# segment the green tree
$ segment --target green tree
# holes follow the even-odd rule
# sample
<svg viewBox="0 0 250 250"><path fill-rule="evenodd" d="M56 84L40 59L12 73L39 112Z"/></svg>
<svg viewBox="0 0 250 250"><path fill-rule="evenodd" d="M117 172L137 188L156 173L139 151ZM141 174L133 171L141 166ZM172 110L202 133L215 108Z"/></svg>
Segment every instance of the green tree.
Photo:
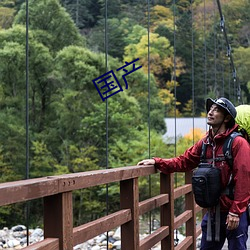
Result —
<svg viewBox="0 0 250 250"><path fill-rule="evenodd" d="M0 73L1 93L0 104L1 110L0 114L1 118L0 127L0 139L2 143L2 148L4 155L4 163L8 169L16 173L12 175L6 170L4 180L22 179L25 175L25 129L24 110L25 98L24 100L25 93L22 86L24 81L24 67L23 63L25 59L24 49L23 46L15 42L4 42L0 48ZM0 37L2 32L1 30Z"/></svg>
<svg viewBox="0 0 250 250"><path fill-rule="evenodd" d="M0 123L0 133L1 149L1 153L3 157L1 172L1 182L11 181L23 179L25 178L25 132L24 123L22 119L15 114L13 114L13 108L9 107L11 108L5 109L0 113L1 122Z"/></svg>
<svg viewBox="0 0 250 250"><path fill-rule="evenodd" d="M50 76L52 68L52 58L49 49L35 39L32 31L30 31L29 52L30 52L29 61L29 84L31 89L30 93L31 103L31 124L37 131L41 131L46 121L45 113L50 103L50 95L55 90L51 83ZM16 96L17 100L12 106L19 107L19 111L22 110L24 115L24 101L19 100L25 96L25 66L26 68L25 59L25 27L17 25L12 28L5 31L5 30L0 33L0 41L2 41L1 60L2 65L1 69L2 75L2 80L6 96ZM12 101L15 101L13 97Z"/></svg>
<svg viewBox="0 0 250 250"><path fill-rule="evenodd" d="M162 37L161 36L160 38L158 34L151 33L150 36L150 58L151 62L155 62L152 64L150 64L151 68L151 72L155 74L156 76L162 74L163 71L166 71L173 68L173 62L171 57L173 53L173 47L172 49L169 42L166 38ZM148 69L148 35L143 35L138 44L132 44L128 45L125 49L125 53L124 60L127 61L131 61L135 59L139 58L142 65L146 73Z"/></svg>
<svg viewBox="0 0 250 250"><path fill-rule="evenodd" d="M0 30L1 28L6 29L10 27L11 27L14 17L15 10L13 8L3 7L0 4Z"/></svg>
<svg viewBox="0 0 250 250"><path fill-rule="evenodd" d="M88 29L92 27L97 24L98 20L101 18L100 13L101 15L100 10L101 6L98 0L87 0L83 1L69 0L60 0L61 4L65 7L70 14L76 25L79 29Z"/></svg>
<svg viewBox="0 0 250 250"><path fill-rule="evenodd" d="M29 21L30 19L29 29L35 31L37 40L42 43L51 50L55 52L60 50L66 46L73 45L83 45L84 41L73 21L70 16L62 6L60 5L58 0L43 0L38 2L34 0L30 0L29 3ZM19 24L26 25L26 7L24 3L15 18L14 25Z"/></svg>
<svg viewBox="0 0 250 250"><path fill-rule="evenodd" d="M240 77L241 78L237 80L241 82L241 86L244 91L245 96L244 97L244 103L248 103L250 100L249 94L250 92L250 77L249 66L250 68L248 57L249 59L250 53L250 48L238 47L240 48L235 49L234 56L235 54L235 62L238 74Z"/></svg>
<svg viewBox="0 0 250 250"><path fill-rule="evenodd" d="M132 30L134 24L135 24L132 19L126 18L119 19L117 18L110 18L108 19L107 20L107 38L106 36L108 48L107 46L108 53L111 57L122 59L124 54L124 49L127 44L128 46L128 43L126 39L129 35ZM106 48L103 40L104 34L105 20L103 19L88 33L87 40L88 46L91 50L96 51L105 52Z"/></svg>
<svg viewBox="0 0 250 250"><path fill-rule="evenodd" d="M162 5L156 5L151 8L150 17L151 27L150 25L151 30L157 33L156 30L160 27L164 27L173 31L174 27L174 22L173 13L171 9Z"/></svg>
<svg viewBox="0 0 250 250"><path fill-rule="evenodd" d="M55 173L54 168L56 164L56 161L48 150L44 142L33 141L32 144L31 151L33 152L33 156L30 162L30 176L31 178L38 177L42 177L52 175L56 174Z"/></svg>
<svg viewBox="0 0 250 250"><path fill-rule="evenodd" d="M29 84L31 89L30 93L31 103L31 125L39 131L41 131L43 127L46 122L46 118L45 113L50 102L50 97L51 93L55 90L51 84L50 75L52 68L52 57L50 53L49 49L35 39L32 30L30 33L29 50L30 54L29 59ZM17 44L16 49L20 46L20 52L22 56L22 60L17 64L18 58L6 64L8 67L5 72L8 72L15 70L15 74L10 74L8 80L7 78L3 80L7 86L11 86L14 83L22 89L12 90L13 93L17 91L24 94L25 92L24 81L25 73L25 60L24 56L25 48L25 28L18 25L2 33L0 39L10 41L14 41L19 44ZM3 62L9 59L4 55ZM8 46L12 43L11 42L5 44ZM5 73L2 75L7 76L9 75ZM3 49L7 50L7 46ZM5 69L6 65L2 68ZM17 79L13 79L14 76Z"/></svg>
<svg viewBox="0 0 250 250"><path fill-rule="evenodd" d="M139 58L139 61L142 65L144 72L148 72L148 67L150 67L150 72L155 75L156 80L156 84L159 89L159 93L158 94L161 99L162 103L168 104L172 104L174 103L174 99L172 94L168 88L168 82L173 82L174 67L173 52L173 48L170 43L165 37L161 37L155 33L150 33L149 37L146 35L142 35L138 43L133 43L125 47L125 52L124 61L131 61ZM180 58L176 58L177 63L178 67L175 68L175 72L178 77L183 71L183 64ZM148 42L150 45L150 51L148 51ZM148 62L148 58L150 58L150 65ZM133 39L136 36L131 35ZM171 105L170 110L174 107ZM169 99L171 101L165 101ZM136 42L136 38L134 41Z"/></svg>

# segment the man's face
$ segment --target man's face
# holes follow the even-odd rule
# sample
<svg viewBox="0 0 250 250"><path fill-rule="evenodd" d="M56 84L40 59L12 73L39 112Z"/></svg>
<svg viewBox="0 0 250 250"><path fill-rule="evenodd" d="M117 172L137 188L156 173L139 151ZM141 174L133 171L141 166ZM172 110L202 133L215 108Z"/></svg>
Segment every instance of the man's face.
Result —
<svg viewBox="0 0 250 250"><path fill-rule="evenodd" d="M213 104L210 109L208 113L207 114L207 124L215 128L218 127L222 126L221 125L224 121L225 117L224 110L222 108L215 104Z"/></svg>

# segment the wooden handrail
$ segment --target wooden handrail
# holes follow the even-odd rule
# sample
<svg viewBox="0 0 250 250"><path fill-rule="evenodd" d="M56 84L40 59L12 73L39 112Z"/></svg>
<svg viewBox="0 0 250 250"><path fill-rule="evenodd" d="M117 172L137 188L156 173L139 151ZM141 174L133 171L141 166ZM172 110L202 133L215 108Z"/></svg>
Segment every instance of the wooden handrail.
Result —
<svg viewBox="0 0 250 250"><path fill-rule="evenodd" d="M85 224L77 227L73 229L74 241L74 245L76 245L86 241L93 238L97 235L101 235L100 234L111 230L132 220L131 213L130 209L124 209L119 211L103 217L94 221Z"/></svg>
<svg viewBox="0 0 250 250"><path fill-rule="evenodd" d="M193 197L190 179L191 173L186 173L186 184L175 189L174 188L173 174L167 175L160 173L160 194L143 201L139 202L139 185L138 178L142 176L149 176L157 173L154 166L130 166L125 167L69 174L9 182L0 184L0 206L22 202L40 198L44 199L44 240L22 249L28 250L31 249L43 250L72 250L74 246L117 227L121 226L121 239L122 249L137 250L146 250L152 247L157 243L161 241L161 250L174 249L174 230L186 223L186 238L175 249L196 249L196 238L201 231L200 227L196 227L196 214L201 210L195 203ZM98 219L73 228L73 212L72 191L111 183L113 182L120 182L120 210ZM157 230L141 240L139 238L139 216L151 211L159 206L161 217L161 225ZM185 196L185 211L174 219L174 200L181 196Z"/></svg>
<svg viewBox="0 0 250 250"><path fill-rule="evenodd" d="M21 202L53 195L59 193L97 186L110 183L117 182L124 180L136 178L142 176L147 176L156 173L155 167L151 166L131 166L129 167L124 167L112 169L102 170L98 170L71 174L67 174L56 176L50 176L41 178L37 178L26 180L15 181L6 183L0 183L0 206L5 205Z"/></svg>

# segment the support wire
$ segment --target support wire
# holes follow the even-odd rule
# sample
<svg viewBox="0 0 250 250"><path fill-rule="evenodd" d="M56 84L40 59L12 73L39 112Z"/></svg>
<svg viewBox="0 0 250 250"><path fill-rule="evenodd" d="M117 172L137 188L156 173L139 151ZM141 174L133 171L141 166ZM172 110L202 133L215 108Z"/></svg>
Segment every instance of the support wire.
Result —
<svg viewBox="0 0 250 250"><path fill-rule="evenodd" d="M192 29L191 27L192 33L191 32L192 46L192 70L191 74L192 84L192 108L193 124L193 143L194 145L195 137L194 125L195 111L195 107L194 105L195 101L195 97L194 80L194 29L193 24L194 26L193 19L194 21L193 6L193 0L191 0L191 23Z"/></svg>
<svg viewBox="0 0 250 250"><path fill-rule="evenodd" d="M214 35L214 90L216 94L216 97L218 92L217 75L217 37L216 26L215 24L213 29ZM215 19L216 21L215 8L215 4L216 6L215 0L213 1L214 11L214 21ZM213 22L216 23L215 21Z"/></svg>
<svg viewBox="0 0 250 250"><path fill-rule="evenodd" d="M207 97L207 52L206 35L206 0L204 0L204 88L205 92L204 90L205 97Z"/></svg>
<svg viewBox="0 0 250 250"><path fill-rule="evenodd" d="M234 63L231 47L231 46L228 39L226 27L225 23L225 19L223 15L221 6L220 1L221 0L216 0L219 12L220 18L220 23L221 31L223 32L227 47L227 57L228 57L230 61L230 65L232 70L232 74L234 85L234 91L236 88L236 93L239 105L240 104L242 103L241 90L240 82L238 81L237 80L237 74L236 69Z"/></svg>
<svg viewBox="0 0 250 250"><path fill-rule="evenodd" d="M147 19L147 23L148 41L148 158L152 157L151 156L151 146L150 148L151 142L151 135L150 131L151 127L150 113L150 0L147 0L147 13L148 11ZM149 233L151 233L152 227L152 213L150 210L149 215ZM149 197L151 197L151 175L148 176L149 192Z"/></svg>
<svg viewBox="0 0 250 250"><path fill-rule="evenodd" d="M29 179L29 0L26 0L26 45L25 49L26 57L26 122L25 120L26 126L26 174L25 179ZM29 216L30 206L30 202L26 202L25 210L26 218L26 226L27 234L26 232L27 245L29 245Z"/></svg>
<svg viewBox="0 0 250 250"><path fill-rule="evenodd" d="M105 64L106 72L108 72L108 25L107 21L108 17L108 0L105 0ZM109 166L108 157L108 148L109 144L108 137L109 139L108 129L109 125L108 120L108 98L106 98L106 118L105 116L106 122L106 168L107 170ZM108 215L109 211L109 187L107 183L106 185L106 215ZM109 244L108 237L108 232L106 232L107 236L107 244L106 246L108 250L108 242Z"/></svg>
<svg viewBox="0 0 250 250"><path fill-rule="evenodd" d="M176 77L176 4L175 0L173 0L173 8L174 16L173 14L174 24L174 31L173 36L174 36L173 40L174 46L173 65L174 63L173 72L174 90L175 102L174 100L175 120L175 157L177 153L176 145L177 143L176 139L177 135L176 129L177 130L176 122L177 110L176 102L177 94Z"/></svg>
<svg viewBox="0 0 250 250"><path fill-rule="evenodd" d="M177 100L176 102L177 96L177 92L176 75L176 2L177 1L173 0L173 16L174 30L173 35L174 35L173 39L174 49L173 61L174 67L173 72L174 90L174 95L175 99L174 103L175 123L175 157L177 154L177 118ZM175 241L175 245L178 245L179 242L177 228L176 230L176 238L174 239ZM175 173L175 187L177 187L177 173Z"/></svg>

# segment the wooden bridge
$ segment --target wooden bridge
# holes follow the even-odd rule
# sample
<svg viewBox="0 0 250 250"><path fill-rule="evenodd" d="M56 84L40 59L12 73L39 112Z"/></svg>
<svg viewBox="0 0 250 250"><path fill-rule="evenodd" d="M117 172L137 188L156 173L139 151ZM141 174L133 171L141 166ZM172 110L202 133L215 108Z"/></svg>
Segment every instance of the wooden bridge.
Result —
<svg viewBox="0 0 250 250"><path fill-rule="evenodd" d="M174 249L178 250L185 249L196 249L196 239L201 233L201 228L196 225L196 214L202 210L196 205L193 198L191 183L191 173L186 173L185 180L186 184L178 188L174 188L174 183L173 174L168 175L160 174L160 191L158 195L143 201L139 202L139 190L138 177L153 175L157 173L154 166L132 166L126 167L77 173L24 180L0 184L0 206L11 204L42 198L44 206L44 240L26 247L22 249L29 250L72 250L75 245L82 243L96 236L111 230L117 227L121 226L121 249L126 250L147 250L151 248L156 244L161 242L161 250ZM119 182L120 186L120 210L93 221L84 224L77 227L73 227L73 212L72 191L111 183L113 182ZM150 235L140 241L139 237L139 216L160 207L160 227ZM174 213L174 200L181 196L185 196L185 211L175 218ZM185 225L186 231L185 239L175 247L174 245L174 231L182 225Z"/></svg>

